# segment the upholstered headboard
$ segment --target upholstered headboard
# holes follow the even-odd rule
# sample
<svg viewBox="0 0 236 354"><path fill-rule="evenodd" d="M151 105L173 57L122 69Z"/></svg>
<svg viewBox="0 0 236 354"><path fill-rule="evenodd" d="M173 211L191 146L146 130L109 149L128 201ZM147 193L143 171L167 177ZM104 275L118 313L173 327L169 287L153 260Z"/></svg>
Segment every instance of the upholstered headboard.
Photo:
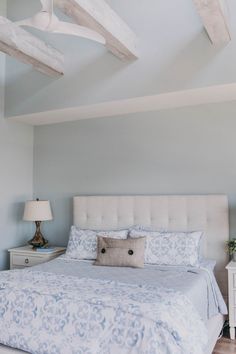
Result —
<svg viewBox="0 0 236 354"><path fill-rule="evenodd" d="M216 269L216 276L220 287L225 297L227 293L227 276L224 268L228 260L227 254L225 250L225 243L229 238L228 203L227 195L217 195L175 196L171 195L165 196L137 196L82 196L74 197L73 219L75 225L79 225L82 228L88 228L96 230L104 230L130 227L137 224L171 231L186 231L201 230L205 231L204 250L205 257L216 260L217 264Z"/></svg>

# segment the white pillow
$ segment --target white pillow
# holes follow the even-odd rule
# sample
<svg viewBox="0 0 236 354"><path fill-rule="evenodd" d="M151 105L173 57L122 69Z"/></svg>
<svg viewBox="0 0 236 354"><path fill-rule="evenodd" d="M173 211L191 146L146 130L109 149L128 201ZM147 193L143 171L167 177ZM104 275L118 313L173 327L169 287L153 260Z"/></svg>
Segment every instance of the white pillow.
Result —
<svg viewBox="0 0 236 354"><path fill-rule="evenodd" d="M149 264L166 265L176 265L195 266L199 266L200 256L200 242L203 232L199 231L189 232L172 232L138 231L135 229L131 229L129 233L129 237L133 238L140 237L146 237L145 259L145 263Z"/></svg>
<svg viewBox="0 0 236 354"><path fill-rule="evenodd" d="M88 230L83 230L76 226L71 226L70 234L66 252L66 258L80 259L95 260L97 257L97 236L99 236L120 239L126 239L128 234L128 230L106 231L97 231L86 229Z"/></svg>

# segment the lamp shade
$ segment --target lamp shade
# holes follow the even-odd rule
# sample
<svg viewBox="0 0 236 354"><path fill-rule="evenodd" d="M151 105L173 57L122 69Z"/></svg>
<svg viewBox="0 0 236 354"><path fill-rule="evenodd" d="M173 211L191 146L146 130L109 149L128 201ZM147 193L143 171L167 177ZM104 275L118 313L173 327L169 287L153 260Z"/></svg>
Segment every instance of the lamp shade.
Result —
<svg viewBox="0 0 236 354"><path fill-rule="evenodd" d="M34 200L32 201L26 201L24 211L23 220L30 221L42 221L51 220L53 219L50 204L50 202L45 200L40 200L38 201Z"/></svg>

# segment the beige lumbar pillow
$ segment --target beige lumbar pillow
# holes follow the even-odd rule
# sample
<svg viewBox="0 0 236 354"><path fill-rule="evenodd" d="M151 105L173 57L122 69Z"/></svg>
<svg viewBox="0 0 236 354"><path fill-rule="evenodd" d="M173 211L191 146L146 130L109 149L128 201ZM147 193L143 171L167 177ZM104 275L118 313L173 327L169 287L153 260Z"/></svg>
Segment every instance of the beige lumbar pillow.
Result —
<svg viewBox="0 0 236 354"><path fill-rule="evenodd" d="M145 240L145 237L142 237L134 239L121 239L107 238L99 236L97 238L98 243L97 252L97 258L94 264L96 265L105 266L130 267L135 267L140 268L144 267Z"/></svg>

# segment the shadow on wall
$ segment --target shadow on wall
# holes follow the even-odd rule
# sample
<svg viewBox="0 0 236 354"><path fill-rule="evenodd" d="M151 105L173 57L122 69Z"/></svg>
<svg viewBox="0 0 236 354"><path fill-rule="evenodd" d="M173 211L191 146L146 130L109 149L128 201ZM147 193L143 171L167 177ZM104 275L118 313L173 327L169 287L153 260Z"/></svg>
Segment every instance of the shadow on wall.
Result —
<svg viewBox="0 0 236 354"><path fill-rule="evenodd" d="M25 203L23 202L17 202L12 204L8 211L8 216L11 220L15 220L15 222L20 223L22 222L23 213L24 211L24 207Z"/></svg>
<svg viewBox="0 0 236 354"><path fill-rule="evenodd" d="M183 89L190 87L194 81L203 78L202 73L207 67L224 49L226 45L218 46L210 45L208 36L205 30L201 30L192 40L187 43L185 47L181 48L175 56L155 73L153 73L153 82L158 82L158 93L156 83L152 90L154 94L170 91L173 91ZM142 80L142 87L146 90L150 89L150 80L146 81ZM200 81L198 85L203 85ZM210 85L215 84L211 82Z"/></svg>
<svg viewBox="0 0 236 354"><path fill-rule="evenodd" d="M4 106L4 96L5 86L3 80L2 81L0 76L0 118L3 112ZM1 62L0 64L1 66Z"/></svg>
<svg viewBox="0 0 236 354"><path fill-rule="evenodd" d="M42 89L42 91L47 87L53 84L55 80L59 80L61 77L53 78L40 73L25 64L21 63L17 65L14 65L15 59L8 56L6 67L7 72L12 74L8 74L5 87L6 95L6 103L5 101L6 108L6 112L10 110L11 115L18 115L22 110L24 106L30 103L33 98L33 96L38 94ZM14 95L14 108L11 102L8 102L7 98L8 94L10 95ZM21 83L21 87L19 90L19 85Z"/></svg>
<svg viewBox="0 0 236 354"><path fill-rule="evenodd" d="M230 237L231 239L234 238L236 239L236 195L230 195L229 198L229 207L230 205L229 212L230 230Z"/></svg>
<svg viewBox="0 0 236 354"><path fill-rule="evenodd" d="M51 221L43 222L41 230L44 236L48 240L51 245L63 246L67 246L69 236L70 228L73 223L73 196L68 197L68 196L55 199L55 194L53 198L48 194L44 196L43 194L35 194L41 199L49 199L51 204L53 216L53 220Z"/></svg>
<svg viewBox="0 0 236 354"><path fill-rule="evenodd" d="M98 101L100 101L99 96L104 88L109 95L110 88L108 84L110 79L128 66L133 62L123 62L108 52L105 47L103 52L95 53L86 60L83 57L83 62L76 61L75 56L70 55L72 48L63 49L65 56L65 75L60 77L54 78L44 75L23 64L14 65L15 59L8 57L7 62L6 99L6 108L7 116L38 112L47 110L64 108L89 103L91 94L95 97L98 96ZM8 100L8 97L14 97L14 107L12 104L12 100ZM22 81L25 84L22 86Z"/></svg>
<svg viewBox="0 0 236 354"><path fill-rule="evenodd" d="M15 247L20 246L25 244L31 235L33 228L33 223L23 221L23 215L25 202L14 202L9 205L7 212L7 222L12 223L13 219L14 221L14 230L11 232L13 235L12 239L10 239L9 238L7 247Z"/></svg>
<svg viewBox="0 0 236 354"><path fill-rule="evenodd" d="M126 71L130 66L135 65L136 61L122 61L106 50L106 52L96 58L90 59L80 66L74 64L74 70L67 74L68 83L67 90L68 99L66 103L66 107L75 106L75 100L78 100L78 104L89 104L99 102L105 94L106 100L115 99L113 96L113 78L120 75ZM90 96L95 98L91 103ZM73 62L71 60L71 66L73 66ZM63 94L61 98L63 99Z"/></svg>

